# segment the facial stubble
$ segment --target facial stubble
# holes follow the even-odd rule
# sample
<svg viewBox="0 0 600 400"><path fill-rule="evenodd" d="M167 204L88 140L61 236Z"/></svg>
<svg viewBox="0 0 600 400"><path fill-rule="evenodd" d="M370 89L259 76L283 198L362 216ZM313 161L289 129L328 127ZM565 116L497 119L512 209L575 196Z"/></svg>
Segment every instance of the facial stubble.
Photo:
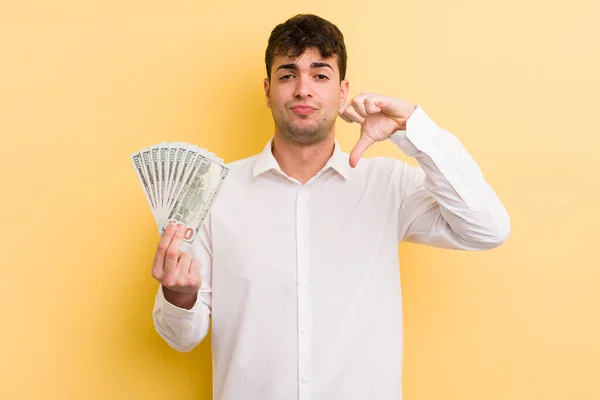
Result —
<svg viewBox="0 0 600 400"><path fill-rule="evenodd" d="M283 117L281 118L275 118L275 123L281 133L283 139L298 146L305 147L314 145L322 142L332 133L336 120L335 118L329 119L324 117L313 124L309 126L301 127L295 124L287 118Z"/></svg>

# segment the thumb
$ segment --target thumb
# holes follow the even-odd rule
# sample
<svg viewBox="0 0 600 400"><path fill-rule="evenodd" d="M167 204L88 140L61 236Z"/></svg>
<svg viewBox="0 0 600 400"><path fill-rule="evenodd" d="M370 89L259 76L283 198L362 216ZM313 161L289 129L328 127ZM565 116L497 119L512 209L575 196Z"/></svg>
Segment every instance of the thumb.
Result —
<svg viewBox="0 0 600 400"><path fill-rule="evenodd" d="M362 156L367 148L375 142L368 136L363 134L351 152L349 161L352 168L356 167L359 160Z"/></svg>

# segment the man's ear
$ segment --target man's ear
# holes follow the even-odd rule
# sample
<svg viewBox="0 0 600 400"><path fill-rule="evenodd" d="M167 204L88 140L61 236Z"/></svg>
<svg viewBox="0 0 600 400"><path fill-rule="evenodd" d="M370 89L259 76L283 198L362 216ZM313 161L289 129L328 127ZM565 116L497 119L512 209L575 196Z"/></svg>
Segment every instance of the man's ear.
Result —
<svg viewBox="0 0 600 400"><path fill-rule="evenodd" d="M340 84L340 104L344 104L346 101L349 91L349 81L347 80L343 80Z"/></svg>
<svg viewBox="0 0 600 400"><path fill-rule="evenodd" d="M271 108L270 93L270 85L269 78L265 78L264 81L264 86L265 94L266 104L268 108Z"/></svg>

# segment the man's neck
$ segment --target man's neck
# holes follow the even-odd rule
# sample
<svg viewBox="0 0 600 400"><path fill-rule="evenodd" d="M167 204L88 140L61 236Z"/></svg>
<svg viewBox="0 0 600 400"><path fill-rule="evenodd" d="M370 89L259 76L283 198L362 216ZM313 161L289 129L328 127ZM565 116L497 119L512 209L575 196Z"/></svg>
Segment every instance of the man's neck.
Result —
<svg viewBox="0 0 600 400"><path fill-rule="evenodd" d="M306 146L300 146L284 140L278 135L274 136L272 151L273 155L281 169L288 176L297 180L303 185L322 169L333 154L335 142L334 135L330 134L324 141L314 145Z"/></svg>

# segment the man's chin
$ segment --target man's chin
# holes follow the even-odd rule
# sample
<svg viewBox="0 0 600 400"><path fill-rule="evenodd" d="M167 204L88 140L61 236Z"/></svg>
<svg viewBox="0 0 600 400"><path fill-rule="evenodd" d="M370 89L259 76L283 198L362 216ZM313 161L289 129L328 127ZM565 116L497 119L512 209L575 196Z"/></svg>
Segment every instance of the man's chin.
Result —
<svg viewBox="0 0 600 400"><path fill-rule="evenodd" d="M332 132L335 120L331 123L324 121L317 122L311 118L307 118L305 119L290 121L280 121L283 123L277 124L283 138L287 141L299 146L311 146L322 142L327 139Z"/></svg>
<svg viewBox="0 0 600 400"><path fill-rule="evenodd" d="M322 142L328 137L328 133L320 130L300 129L292 129L285 135L287 139L298 145L304 146L308 146L317 144Z"/></svg>

